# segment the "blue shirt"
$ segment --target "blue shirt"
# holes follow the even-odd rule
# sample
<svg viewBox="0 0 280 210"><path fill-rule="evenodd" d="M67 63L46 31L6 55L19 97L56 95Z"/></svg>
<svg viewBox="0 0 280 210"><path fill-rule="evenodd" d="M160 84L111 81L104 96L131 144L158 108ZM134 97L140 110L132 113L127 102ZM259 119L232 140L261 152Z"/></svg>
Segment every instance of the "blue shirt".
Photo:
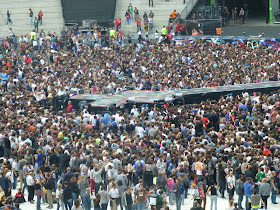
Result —
<svg viewBox="0 0 280 210"><path fill-rule="evenodd" d="M242 104L238 107L238 109L242 108L245 113L247 112L247 106Z"/></svg>
<svg viewBox="0 0 280 210"><path fill-rule="evenodd" d="M178 188L175 182L174 184L173 187L173 192L175 193L176 197L181 197L179 196L183 195L184 189L182 182L181 184L180 182Z"/></svg>
<svg viewBox="0 0 280 210"><path fill-rule="evenodd" d="M245 195L252 195L253 193L253 189L250 183L246 182L243 184L244 190Z"/></svg>
<svg viewBox="0 0 280 210"><path fill-rule="evenodd" d="M1 73L0 75L2 83L3 82L5 82L8 78L8 74L6 73Z"/></svg>

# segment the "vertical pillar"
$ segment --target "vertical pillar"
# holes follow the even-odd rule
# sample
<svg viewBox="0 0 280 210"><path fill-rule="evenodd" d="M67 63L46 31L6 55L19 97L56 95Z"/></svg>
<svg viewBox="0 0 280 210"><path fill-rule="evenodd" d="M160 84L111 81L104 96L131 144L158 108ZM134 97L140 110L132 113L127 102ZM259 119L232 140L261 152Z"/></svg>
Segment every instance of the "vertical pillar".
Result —
<svg viewBox="0 0 280 210"><path fill-rule="evenodd" d="M270 24L273 24L273 15L272 4L272 0L269 0L269 14Z"/></svg>

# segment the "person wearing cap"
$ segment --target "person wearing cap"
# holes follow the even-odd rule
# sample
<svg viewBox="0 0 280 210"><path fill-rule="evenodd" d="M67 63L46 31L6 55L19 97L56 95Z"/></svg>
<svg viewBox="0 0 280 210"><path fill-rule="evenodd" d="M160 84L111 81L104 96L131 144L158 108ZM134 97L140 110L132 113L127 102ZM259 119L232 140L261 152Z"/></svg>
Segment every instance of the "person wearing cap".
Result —
<svg viewBox="0 0 280 210"><path fill-rule="evenodd" d="M200 197L198 188L196 184L193 184L191 185L192 189L192 193L191 193L194 200L198 202L200 205L201 201L201 198Z"/></svg>
<svg viewBox="0 0 280 210"><path fill-rule="evenodd" d="M75 175L71 172L71 168L69 166L66 170L66 174L65 172L63 179L63 183L67 181L69 183L70 183L70 179Z"/></svg>

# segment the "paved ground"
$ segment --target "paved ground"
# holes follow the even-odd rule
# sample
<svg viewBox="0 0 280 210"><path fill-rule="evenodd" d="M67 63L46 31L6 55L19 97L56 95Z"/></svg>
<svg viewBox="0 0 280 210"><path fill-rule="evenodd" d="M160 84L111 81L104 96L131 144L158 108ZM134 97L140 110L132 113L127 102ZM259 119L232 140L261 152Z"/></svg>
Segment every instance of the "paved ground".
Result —
<svg viewBox="0 0 280 210"><path fill-rule="evenodd" d="M228 200L229 199L224 199L218 198L218 206L217 204L218 210L225 210L229 207ZM23 210L36 210L36 197L35 200L35 204L31 204L28 202L21 204L20 207ZM193 200L189 199L192 197L190 195L189 198L185 199L184 205L182 205L181 210L190 210L191 206L192 208ZM273 205L275 204L271 204L271 201L269 197L268 204L268 210L279 210L280 208L280 199L278 196L277 198L277 202L278 200L279 204ZM210 210L210 199L211 198L207 197L206 208L206 210ZM41 204L41 209L43 210L47 210L47 204ZM176 206L174 205L170 206L172 210L176 210ZM55 210L57 209L57 205L55 203L53 209ZM245 207L245 196L243 202L243 207ZM27 190L25 193L25 197L27 200ZM17 192L13 191L12 193L13 195ZM235 197L235 201L237 201L237 197Z"/></svg>
<svg viewBox="0 0 280 210"><path fill-rule="evenodd" d="M239 36L243 34L244 31L248 36L251 35L256 36L260 33L264 32L265 36L268 37L279 37L280 29L280 24L266 24L264 18L251 18L253 19L248 19L248 21L243 24L232 24L231 20L229 26L225 26L221 29L224 33L224 35L232 35Z"/></svg>

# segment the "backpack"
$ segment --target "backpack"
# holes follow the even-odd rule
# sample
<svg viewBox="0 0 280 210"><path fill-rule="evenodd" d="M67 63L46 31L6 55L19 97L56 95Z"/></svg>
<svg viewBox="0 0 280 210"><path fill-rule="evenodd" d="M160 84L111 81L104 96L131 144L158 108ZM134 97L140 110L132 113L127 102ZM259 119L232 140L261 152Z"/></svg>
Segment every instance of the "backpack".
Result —
<svg viewBox="0 0 280 210"><path fill-rule="evenodd" d="M156 207L162 207L163 205L163 197L160 195L158 195L156 199Z"/></svg>
<svg viewBox="0 0 280 210"><path fill-rule="evenodd" d="M235 189L237 193L244 192L243 182L237 182Z"/></svg>

